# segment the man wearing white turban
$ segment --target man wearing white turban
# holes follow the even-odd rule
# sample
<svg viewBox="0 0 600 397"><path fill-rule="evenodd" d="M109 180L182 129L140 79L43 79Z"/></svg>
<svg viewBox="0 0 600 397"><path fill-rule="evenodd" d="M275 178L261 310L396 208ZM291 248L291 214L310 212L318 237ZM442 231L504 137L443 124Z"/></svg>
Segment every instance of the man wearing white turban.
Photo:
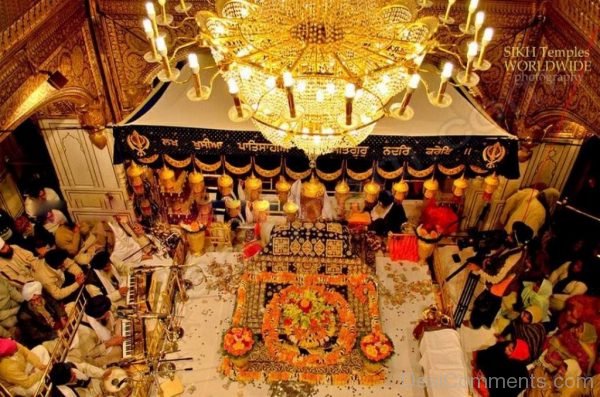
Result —
<svg viewBox="0 0 600 397"><path fill-rule="evenodd" d="M23 286L22 293L24 301L21 305L18 315L18 325L21 332L21 338L23 345L32 348L47 341L55 339L57 336L56 330L64 327L67 322L67 316L64 308L53 299L44 297L42 284L37 281L27 283Z"/></svg>

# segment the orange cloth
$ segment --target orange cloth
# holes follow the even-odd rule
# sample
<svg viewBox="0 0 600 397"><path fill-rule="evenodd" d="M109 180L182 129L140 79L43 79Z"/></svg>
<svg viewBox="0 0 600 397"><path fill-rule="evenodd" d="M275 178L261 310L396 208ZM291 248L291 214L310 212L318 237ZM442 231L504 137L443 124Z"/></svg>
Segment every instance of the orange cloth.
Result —
<svg viewBox="0 0 600 397"><path fill-rule="evenodd" d="M351 228L359 226L367 226L371 224L371 218L369 213L367 212L357 212L350 214L348 218L347 219L348 223Z"/></svg>

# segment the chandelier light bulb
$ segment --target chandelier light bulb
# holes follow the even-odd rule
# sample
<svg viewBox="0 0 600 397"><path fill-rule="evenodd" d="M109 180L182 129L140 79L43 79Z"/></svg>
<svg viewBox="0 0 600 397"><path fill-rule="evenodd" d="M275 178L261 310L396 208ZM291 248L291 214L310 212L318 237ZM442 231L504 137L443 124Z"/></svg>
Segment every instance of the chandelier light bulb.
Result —
<svg viewBox="0 0 600 397"><path fill-rule="evenodd" d="M163 63L164 74L167 80L171 80L173 78L173 74L167 54L168 54L167 48L165 40L163 36L157 37L155 42L157 51L160 55Z"/></svg>
<svg viewBox="0 0 600 397"><path fill-rule="evenodd" d="M420 55L414 58L416 59L414 60L417 67L420 67L422 64L426 55L424 53Z"/></svg>
<svg viewBox="0 0 600 397"><path fill-rule="evenodd" d="M167 54L167 48L165 40L163 36L160 36L156 38L156 47L161 56L165 57Z"/></svg>
<svg viewBox="0 0 600 397"><path fill-rule="evenodd" d="M485 13L482 11L477 12L477 13L475 17L475 26L474 41L478 41L479 37L479 33L482 27L485 20Z"/></svg>
<svg viewBox="0 0 600 397"><path fill-rule="evenodd" d="M290 116L293 120L297 117L294 97L292 87L294 84L294 80L291 73L287 71L283 73L283 84L286 90L287 97Z"/></svg>
<svg viewBox="0 0 600 397"><path fill-rule="evenodd" d="M240 77L244 80L249 80L251 77L252 72L250 68L245 66L240 68Z"/></svg>
<svg viewBox="0 0 600 397"><path fill-rule="evenodd" d="M352 83L348 83L345 88L345 96L347 99L351 99L355 97L356 95L356 88L354 84Z"/></svg>
<svg viewBox="0 0 600 397"><path fill-rule="evenodd" d="M148 39L152 39L154 36L154 32L151 19L145 18L143 20L143 26L145 34Z"/></svg>
<svg viewBox="0 0 600 397"><path fill-rule="evenodd" d="M297 91L302 93L303 92L306 90L306 82L304 81L298 81L296 85L296 89Z"/></svg>
<svg viewBox="0 0 600 397"><path fill-rule="evenodd" d="M494 33L494 29L490 27L489 27L485 29L483 34L482 43L486 43L487 44L492 41L492 40Z"/></svg>
<svg viewBox="0 0 600 397"><path fill-rule="evenodd" d="M408 87L413 90L417 89L421 78L420 79L420 75L417 73L416 73L412 75L409 81Z"/></svg>
<svg viewBox="0 0 600 397"><path fill-rule="evenodd" d="M193 74L194 88L195 98L202 99L206 98L209 94L203 94L202 82L200 75L200 67L197 54L191 52L188 56L188 64Z"/></svg>
<svg viewBox="0 0 600 397"><path fill-rule="evenodd" d="M197 55L194 53L190 53L188 56L188 64L193 73L195 74L199 73L200 68Z"/></svg>
<svg viewBox="0 0 600 397"><path fill-rule="evenodd" d="M418 86L420 81L420 75L416 73L411 76L406 91L399 108L398 113L399 116L404 116L406 109L407 109L413 93ZM407 114L411 114L411 112Z"/></svg>
<svg viewBox="0 0 600 397"><path fill-rule="evenodd" d="M478 44L475 42L471 42L468 46L467 58L470 60L474 59L477 56L479 48Z"/></svg>
<svg viewBox="0 0 600 397"><path fill-rule="evenodd" d="M480 11L476 13L475 18L475 25L477 29L480 29L482 27L485 20L485 13L484 11Z"/></svg>
<svg viewBox="0 0 600 397"><path fill-rule="evenodd" d="M289 88L293 86L294 84L294 80L291 73L289 72L284 72L283 75L283 83L284 87Z"/></svg>
<svg viewBox="0 0 600 397"><path fill-rule="evenodd" d="M235 79L234 78L230 78L227 82L228 88L228 92L232 95L237 95L239 92L239 88L237 83Z"/></svg>
<svg viewBox="0 0 600 397"><path fill-rule="evenodd" d="M270 90L274 89L276 86L276 81L275 77L271 76L267 78L265 83L267 88Z"/></svg>
<svg viewBox="0 0 600 397"><path fill-rule="evenodd" d="M436 102L439 106L444 100L449 78L452 76L453 68L453 64L450 62L446 62L444 65L443 70L441 74L441 80L439 88L436 97Z"/></svg>
<svg viewBox="0 0 600 397"><path fill-rule="evenodd" d="M471 42L468 46L467 59L468 59L465 72L465 76L468 80L470 78L472 70L474 60L477 55L479 48L478 44L475 42Z"/></svg>
<svg viewBox="0 0 600 397"><path fill-rule="evenodd" d="M473 15L476 10L478 6L478 0L471 0L471 1L469 5L467 19L465 24L465 28L464 32L468 34L470 34L471 30L471 22Z"/></svg>
<svg viewBox="0 0 600 397"><path fill-rule="evenodd" d="M471 0L469 6L469 10L472 14L477 9L479 4L479 0Z"/></svg>
<svg viewBox="0 0 600 397"><path fill-rule="evenodd" d="M442 77L442 79L449 80L452 75L453 70L454 66L451 62L446 62L444 65L443 70L441 75Z"/></svg>
<svg viewBox="0 0 600 397"><path fill-rule="evenodd" d="M493 37L494 32L493 28L489 27L485 29L483 34L481 46L481 50L477 62L477 66L480 67L483 65L484 59L485 49L486 51L487 46L491 41Z"/></svg>
<svg viewBox="0 0 600 397"><path fill-rule="evenodd" d="M154 5L152 2L147 2L145 5L147 14L148 16L151 20L155 18L156 17L156 13Z"/></svg>

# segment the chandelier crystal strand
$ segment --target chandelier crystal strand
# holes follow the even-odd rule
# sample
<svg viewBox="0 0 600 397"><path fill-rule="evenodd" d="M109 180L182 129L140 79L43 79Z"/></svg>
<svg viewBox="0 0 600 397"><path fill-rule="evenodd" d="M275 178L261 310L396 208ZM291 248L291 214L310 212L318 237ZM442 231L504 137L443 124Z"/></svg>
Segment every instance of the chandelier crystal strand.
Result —
<svg viewBox="0 0 600 397"><path fill-rule="evenodd" d="M199 11L195 18L199 29L194 44L209 47L233 98L234 104L228 114L233 121L251 120L259 131L272 143L286 148L298 147L313 159L340 148L357 146L372 132L378 119L388 116L408 121L414 112L408 104L420 81L421 65L429 54L449 55L461 59L456 42L443 42L457 39L455 35L438 35L438 26L454 23L450 12L457 0L449 0L445 15L419 17L420 10L431 5L429 1L419 0L221 0L216 2L214 11ZM158 15L151 4L147 6L150 23L145 23L148 39L152 25L158 53L163 65L161 80L173 81L174 70L165 54L166 46L156 27L168 11L168 4L160 0L162 14ZM470 87L479 79L475 72L487 66L482 53L491 39L486 28L481 41L479 57L469 48L467 71L458 71L458 82ZM483 28L483 14L476 14L479 0L469 0L467 23L461 25L462 35L471 36ZM427 93L433 106L449 106L452 98L444 91L452 73L447 71L442 77L443 88ZM208 97L200 83L196 59L191 57L194 87L187 92L191 100L200 100ZM188 4L181 0L175 11L187 13ZM401 103L392 103L400 94L405 98ZM176 42L185 42L183 31ZM178 30L170 24L169 29Z"/></svg>

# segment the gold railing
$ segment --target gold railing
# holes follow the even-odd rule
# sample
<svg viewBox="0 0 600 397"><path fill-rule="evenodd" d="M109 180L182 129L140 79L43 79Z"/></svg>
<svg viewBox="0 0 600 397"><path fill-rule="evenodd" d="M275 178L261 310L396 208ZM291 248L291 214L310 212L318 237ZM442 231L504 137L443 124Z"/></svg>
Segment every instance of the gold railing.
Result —
<svg viewBox="0 0 600 397"><path fill-rule="evenodd" d="M63 330L51 355L50 363L44 372L44 375L35 393L35 397L49 397L51 393L52 385L49 374L53 364L64 361L83 317L85 307L87 300L82 288L75 302L73 311L69 315L69 322ZM158 307L156 311L170 316L170 321L176 321L177 319L174 312L176 299L180 300L185 291L182 291L179 277L176 271L181 269L170 270L166 287L162 293L162 304ZM161 326L157 326L152 335L148 335L146 357L160 357L163 353L163 347L167 337L167 327ZM150 388L155 384L152 376L149 376L135 386L133 397L145 397L149 395ZM4 386L0 384L0 396L14 397Z"/></svg>
<svg viewBox="0 0 600 397"><path fill-rule="evenodd" d="M37 28L44 23L49 16L57 12L58 5L68 0L39 0L21 16L13 22L13 23L0 33L0 58L18 43L22 41Z"/></svg>
<svg viewBox="0 0 600 397"><path fill-rule="evenodd" d="M597 41L599 37L600 25L600 0L561 0L560 4L560 8L564 15L569 19L585 34L586 38L598 45Z"/></svg>
<svg viewBox="0 0 600 397"><path fill-rule="evenodd" d="M48 364L41 382L35 394L36 397L46 397L50 396L52 385L49 375L49 373L54 363L60 362L64 361L77 331L83 316L85 307L87 300L83 288L82 288L76 300L72 313L69 313L69 321L63 330L51 355L50 363Z"/></svg>

